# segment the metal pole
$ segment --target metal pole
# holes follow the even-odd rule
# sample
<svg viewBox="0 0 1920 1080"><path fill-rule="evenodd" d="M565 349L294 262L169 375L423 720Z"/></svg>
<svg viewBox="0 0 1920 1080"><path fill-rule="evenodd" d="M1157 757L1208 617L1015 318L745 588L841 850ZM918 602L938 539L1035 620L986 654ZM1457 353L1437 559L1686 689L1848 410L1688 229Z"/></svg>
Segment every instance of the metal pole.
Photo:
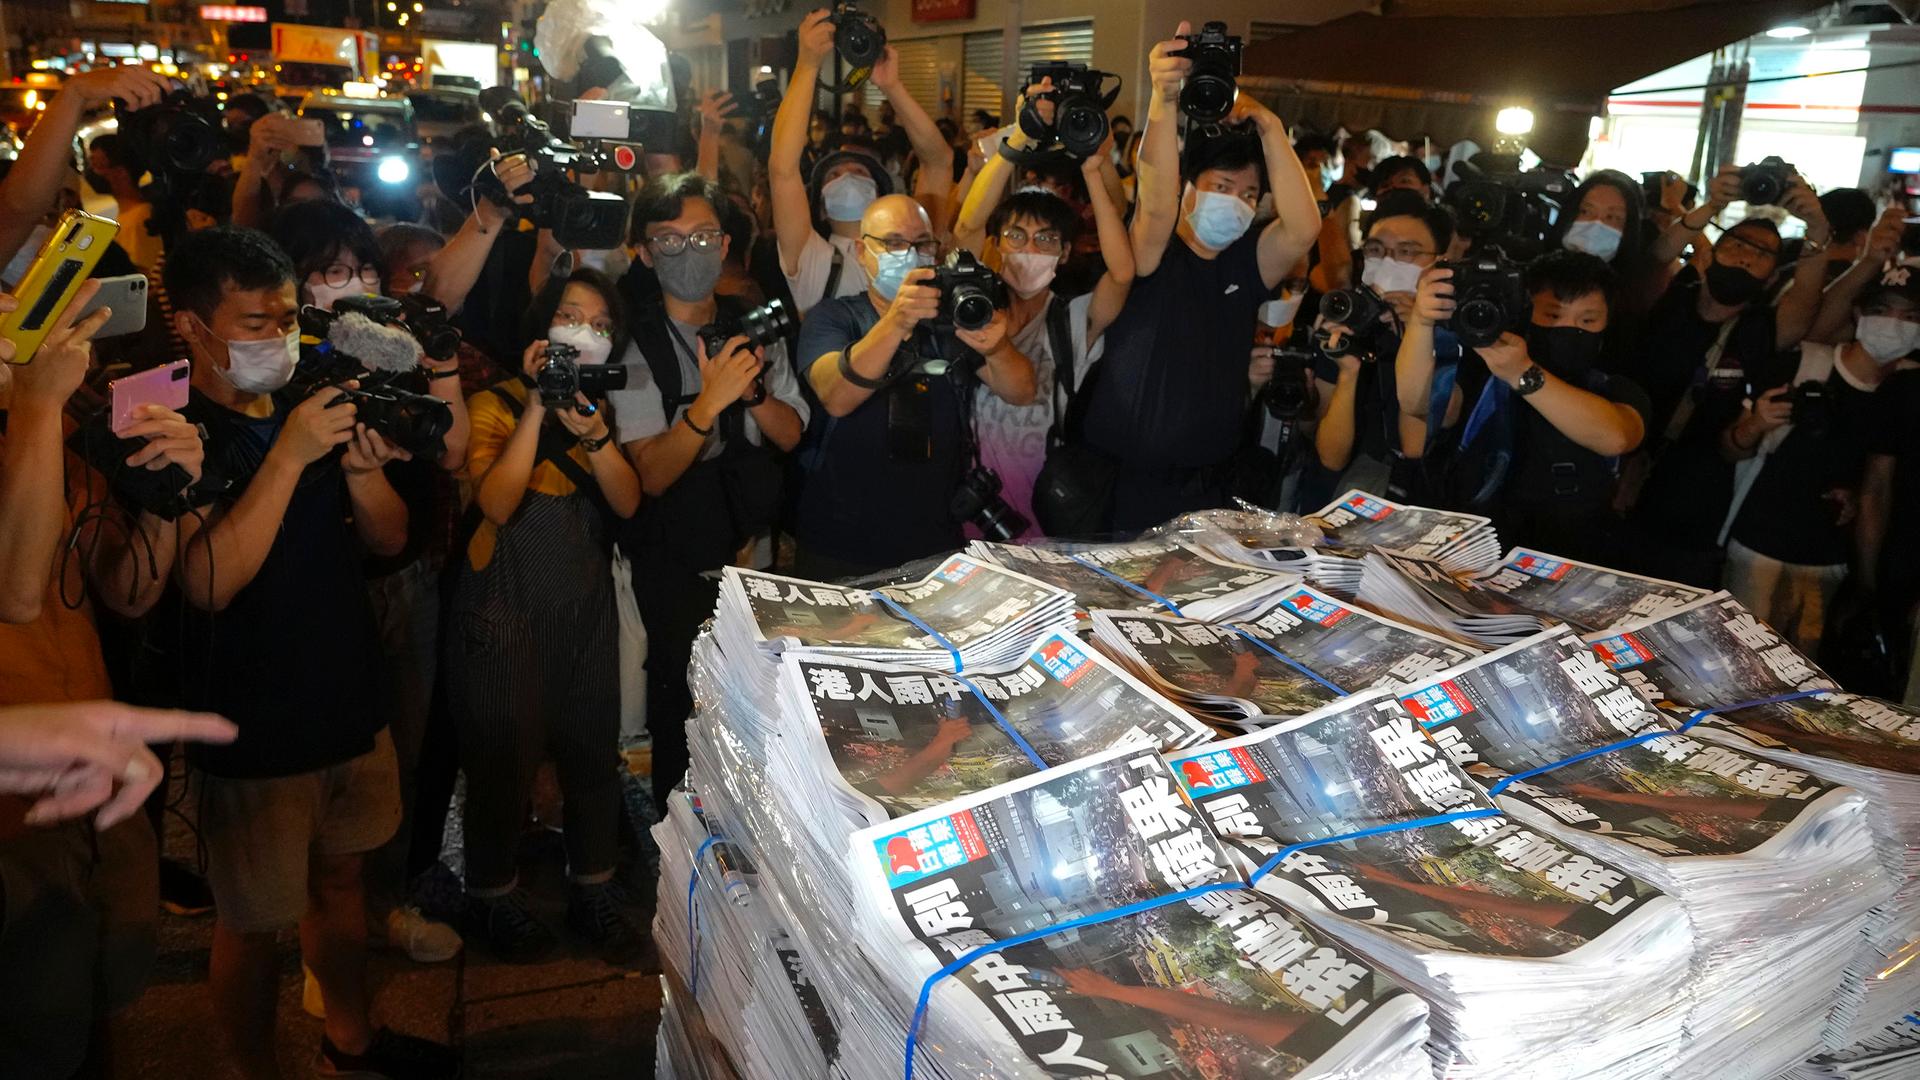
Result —
<svg viewBox="0 0 1920 1080"><path fill-rule="evenodd" d="M1005 0L1005 23L1002 34L1002 53L999 80L1003 95L1000 116L1003 124L1015 122L1014 112L1017 88L1022 77L1020 70L1020 41L1023 18L1023 0Z"/></svg>

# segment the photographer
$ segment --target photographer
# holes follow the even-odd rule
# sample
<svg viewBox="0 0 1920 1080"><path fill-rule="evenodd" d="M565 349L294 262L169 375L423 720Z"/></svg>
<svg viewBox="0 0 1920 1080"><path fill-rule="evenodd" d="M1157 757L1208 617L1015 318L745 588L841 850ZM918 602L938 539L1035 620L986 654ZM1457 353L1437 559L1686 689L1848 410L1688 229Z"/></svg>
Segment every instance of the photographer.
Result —
<svg viewBox="0 0 1920 1080"><path fill-rule="evenodd" d="M1647 391L1652 407L1649 435L1639 461L1628 463L1620 500L1633 508L1638 525L1636 570L1702 587L1717 587L1723 554L1717 537L1732 495L1733 467L1721 454L1720 435L1743 410L1748 384L1772 384L1771 372L1779 353L1796 348L1811 327L1825 283L1827 227L1818 201L1798 176L1789 174L1782 205L1805 222L1807 240L1793 272L1792 285L1776 307L1766 303L1768 285L1782 268L1779 228L1767 219L1749 218L1727 228L1712 248L1706 272L1683 267L1644 322L1639 345L1621 372ZM1655 259L1671 258L1741 193L1740 169L1729 165L1711 183L1707 203L1684 215L1656 242Z"/></svg>
<svg viewBox="0 0 1920 1080"><path fill-rule="evenodd" d="M969 401L974 376L1008 404L1025 405L1035 398L1034 364L1007 339L1007 312L998 310L984 329L931 334L921 324L941 315L942 293L928 284L938 245L925 209L906 196L885 196L866 210L856 253L868 291L862 296L825 300L804 320L795 364L826 413L812 420L817 433L801 460L808 475L798 504L796 574L823 580L852 577L956 548L964 542L960 523L949 513L953 498L971 463Z"/></svg>
<svg viewBox="0 0 1920 1080"><path fill-rule="evenodd" d="M294 405L276 400L299 361L297 288L292 263L261 232L218 226L185 235L169 261L167 286L176 306L175 326L191 350L193 395L187 415L208 430L207 472L231 480L237 495L222 498L203 516L183 517L177 582L195 614L182 633L188 702L226 715L241 731L233 746L189 751L203 795L200 823L217 910L210 974L214 1013L242 1076L278 1076L274 1041L279 959L276 932L300 925L303 962L318 982L326 1006L321 1069L451 1077L459 1065L449 1049L372 1026L365 956L367 925L361 857L390 839L401 813L394 751L374 695L379 645L362 577L363 554L394 555L405 543L408 512L381 469L402 453L356 420L355 407L331 386Z"/></svg>
<svg viewBox="0 0 1920 1080"><path fill-rule="evenodd" d="M503 961L528 962L550 954L558 940L530 911L518 886L515 853L535 772L545 757L555 764L565 807L570 927L616 965L634 959L643 939L610 893L621 794L616 765L619 713L616 616L610 565L610 528L635 514L641 499L640 481L614 441L607 409L577 392L566 406L551 407L535 382L555 355L549 345L571 346L579 370L606 364L624 331L615 286L595 270L578 270L535 302L525 321L541 330L521 356L525 378L508 380L476 395L470 405L474 431L468 462L481 519L466 546L451 606L448 677L466 781L467 934L480 936Z"/></svg>
<svg viewBox="0 0 1920 1080"><path fill-rule="evenodd" d="M877 155L843 150L823 155L803 177L800 164L820 71L834 51L835 27L824 8L807 14L799 31L799 52L789 86L775 117L768 165L780 262L800 316L824 298L857 296L868 288L858 253L862 216L877 197L890 193L893 187ZM872 71L871 82L894 106L920 164L915 197L933 218L942 218L951 183L952 150L919 103L901 86L897 52L890 45Z"/></svg>
<svg viewBox="0 0 1920 1080"><path fill-rule="evenodd" d="M633 226L645 238L639 256L660 278L660 305L636 320L633 343L621 360L631 372L627 389L612 393L617 435L649 499L622 538L636 568L635 595L647 627L649 727L653 735L655 802L661 809L687 766L685 721L693 706L685 675L697 627L713 612L718 585L708 574L736 561L742 549L770 530L780 507L783 467L779 454L799 444L809 412L781 340L760 348L739 332L729 334L724 351L710 356L701 329L715 324L735 330L749 306L714 294L730 241L721 228L719 185L696 175L682 174L652 179L635 202Z"/></svg>
<svg viewBox="0 0 1920 1080"><path fill-rule="evenodd" d="M89 145L84 180L95 195L111 196L115 204L115 218L120 226L116 239L141 272L151 272L161 258L162 238L152 231L151 222L154 207L140 187L139 180L146 171L147 165L135 157L120 135L109 133L96 136Z"/></svg>
<svg viewBox="0 0 1920 1080"><path fill-rule="evenodd" d="M1598 367L1611 321L1612 272L1598 256L1558 251L1538 258L1525 269L1530 306L1524 332L1507 331L1494 343L1460 356L1444 401L1434 396L1436 333L1456 313L1454 270L1440 267L1426 272L1397 357L1400 402L1411 454L1422 453L1427 480L1438 504L1491 515L1502 540L1607 565L1617 560L1618 523L1612 509L1620 457L1636 448L1644 437L1648 407L1643 390Z"/></svg>
<svg viewBox="0 0 1920 1080"><path fill-rule="evenodd" d="M145 67L113 66L77 74L66 80L42 111L5 181L0 183L0 259L8 259L18 250L67 184L73 165L73 139L87 115L119 98L133 110L157 103L170 87L167 80Z"/></svg>
<svg viewBox="0 0 1920 1080"><path fill-rule="evenodd" d="M1797 368L1776 370L1750 388L1750 406L1722 433L1722 455L1735 462L1734 500L1723 532L1727 545L1724 585L1742 604L1808 655L1817 655L1828 610L1847 572L1861 479L1876 416L1877 392L1894 367L1920 347L1920 285L1904 267L1886 274L1856 299L1854 341L1840 345L1801 343Z"/></svg>
<svg viewBox="0 0 1920 1080"><path fill-rule="evenodd" d="M1112 503L1106 515L1113 530L1139 530L1183 511L1220 505L1226 496L1225 466L1236 450L1249 391L1247 363L1258 308L1312 244L1321 224L1314 196L1280 120L1249 93L1240 93L1231 108L1228 135L1192 141L1183 161L1174 132L1182 84L1192 69L1190 58L1170 55L1187 44L1177 38L1156 44L1148 67L1153 87L1137 171L1139 199L1130 233L1138 279L1129 300L1109 330L1106 354L1086 388L1085 442L1110 462ZM1264 184L1270 181L1278 218L1257 234L1248 233Z"/></svg>

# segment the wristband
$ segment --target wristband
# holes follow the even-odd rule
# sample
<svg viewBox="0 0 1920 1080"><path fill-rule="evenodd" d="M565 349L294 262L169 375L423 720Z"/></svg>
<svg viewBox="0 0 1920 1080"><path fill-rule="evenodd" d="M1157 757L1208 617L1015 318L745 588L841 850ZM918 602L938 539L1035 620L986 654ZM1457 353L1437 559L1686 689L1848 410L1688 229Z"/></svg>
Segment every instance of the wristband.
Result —
<svg viewBox="0 0 1920 1080"><path fill-rule="evenodd" d="M582 437L578 440L581 447L590 453L597 452L607 446L613 436L611 430L597 438Z"/></svg>
<svg viewBox="0 0 1920 1080"><path fill-rule="evenodd" d="M431 381L449 378L457 378L461 372L457 364L444 369L437 369L427 368L427 379Z"/></svg>
<svg viewBox="0 0 1920 1080"><path fill-rule="evenodd" d="M858 387L869 390L880 390L889 385L889 380L884 378L876 380L865 377L851 367L848 357L850 349L837 353L837 364L839 373L843 379Z"/></svg>
<svg viewBox="0 0 1920 1080"><path fill-rule="evenodd" d="M693 421L690 410L682 415L682 419L686 426L697 434L704 438L711 437L713 433L713 428L709 427L703 428Z"/></svg>

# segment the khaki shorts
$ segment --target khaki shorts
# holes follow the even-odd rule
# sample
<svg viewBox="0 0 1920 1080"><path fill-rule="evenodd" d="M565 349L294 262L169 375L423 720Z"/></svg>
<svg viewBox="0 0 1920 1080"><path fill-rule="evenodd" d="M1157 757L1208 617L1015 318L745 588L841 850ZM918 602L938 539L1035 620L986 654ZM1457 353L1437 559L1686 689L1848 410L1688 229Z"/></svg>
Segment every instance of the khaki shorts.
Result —
<svg viewBox="0 0 1920 1080"><path fill-rule="evenodd" d="M309 869L313 857L356 855L371 851L389 840L399 825L401 810L397 765L391 737L383 727L369 753L335 766L287 777L264 779L227 779L199 773L203 791L199 824L209 854L209 882L221 923L237 933L271 932L295 925L307 914Z"/></svg>

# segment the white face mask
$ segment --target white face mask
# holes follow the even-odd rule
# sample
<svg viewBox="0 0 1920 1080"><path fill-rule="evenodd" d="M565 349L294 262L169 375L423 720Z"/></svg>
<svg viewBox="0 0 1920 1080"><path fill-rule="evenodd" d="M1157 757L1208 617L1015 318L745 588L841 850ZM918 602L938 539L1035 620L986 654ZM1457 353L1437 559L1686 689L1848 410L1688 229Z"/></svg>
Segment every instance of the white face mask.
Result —
<svg viewBox="0 0 1920 1080"><path fill-rule="evenodd" d="M1362 275L1362 283L1384 296L1391 293L1415 293L1424 268L1419 265L1390 258L1367 259Z"/></svg>
<svg viewBox="0 0 1920 1080"><path fill-rule="evenodd" d="M549 328L547 341L571 346L579 352L577 363L593 365L604 364L610 357L612 342L610 338L600 336L589 325L554 325Z"/></svg>
<svg viewBox="0 0 1920 1080"><path fill-rule="evenodd" d="M1887 366L1910 354L1920 346L1920 324L1888 316L1871 315L1859 317L1856 324L1856 339L1878 365Z"/></svg>
<svg viewBox="0 0 1920 1080"><path fill-rule="evenodd" d="M846 173L828 182L821 189L822 205L827 217L832 221L849 222L858 222L867 208L877 197L877 185L870 177L854 173Z"/></svg>
<svg viewBox="0 0 1920 1080"><path fill-rule="evenodd" d="M1255 209L1238 196L1217 192L1197 192L1193 208L1185 218L1198 241L1209 249L1216 251L1224 250L1244 235L1254 219Z"/></svg>
<svg viewBox="0 0 1920 1080"><path fill-rule="evenodd" d="M1037 252L1012 252L1006 254L1002 259L1001 275L1016 294L1023 298L1033 297L1048 287L1056 275L1059 264L1058 256Z"/></svg>
<svg viewBox="0 0 1920 1080"><path fill-rule="evenodd" d="M1257 317L1263 325L1277 329L1290 325L1294 320L1304 300L1304 292L1284 294L1278 299L1268 301L1262 304Z"/></svg>
<svg viewBox="0 0 1920 1080"><path fill-rule="evenodd" d="M1567 250L1589 254L1606 261L1611 261L1619 251L1623 232L1599 220L1575 221L1568 229L1563 239L1563 245Z"/></svg>
<svg viewBox="0 0 1920 1080"><path fill-rule="evenodd" d="M337 300L345 297L365 295L369 292L366 287L356 280L345 286L335 287L324 283L308 286L312 296L312 305L331 312Z"/></svg>
<svg viewBox="0 0 1920 1080"><path fill-rule="evenodd" d="M228 365L218 373L235 389L247 394L271 394L287 385L298 363L300 346L298 329L293 330L278 338L247 341L230 341L220 338L202 323L202 327L209 338L224 345L228 356Z"/></svg>

